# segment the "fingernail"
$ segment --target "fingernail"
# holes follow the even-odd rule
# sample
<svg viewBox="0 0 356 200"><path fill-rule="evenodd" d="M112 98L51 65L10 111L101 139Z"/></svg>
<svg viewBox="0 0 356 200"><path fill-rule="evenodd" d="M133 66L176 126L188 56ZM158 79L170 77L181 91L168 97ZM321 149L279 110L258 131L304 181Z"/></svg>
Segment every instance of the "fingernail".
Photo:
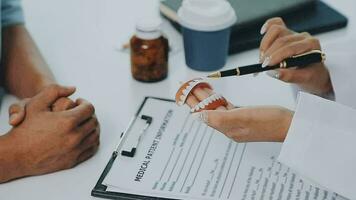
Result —
<svg viewBox="0 0 356 200"><path fill-rule="evenodd" d="M264 53L262 50L260 53L260 56L259 59L261 63L263 61Z"/></svg>
<svg viewBox="0 0 356 200"><path fill-rule="evenodd" d="M17 113L13 113L15 114L11 114L9 119L9 123L12 124L14 122L18 115Z"/></svg>
<svg viewBox="0 0 356 200"><path fill-rule="evenodd" d="M264 68L268 66L271 59L271 57L269 56L267 57L266 57L262 64L262 68Z"/></svg>
<svg viewBox="0 0 356 200"><path fill-rule="evenodd" d="M260 34L262 35L266 32L267 24L266 22L265 24L263 24L262 28L261 26Z"/></svg>
<svg viewBox="0 0 356 200"><path fill-rule="evenodd" d="M74 86L67 86L66 88L71 90L75 90L77 88Z"/></svg>
<svg viewBox="0 0 356 200"><path fill-rule="evenodd" d="M201 122L206 123L207 123L207 116L205 111L201 111L203 112L199 112L193 113L191 114L193 118Z"/></svg>
<svg viewBox="0 0 356 200"><path fill-rule="evenodd" d="M280 75L279 71L275 70L269 70L271 71L267 71L266 74L271 77L277 79L279 79Z"/></svg>

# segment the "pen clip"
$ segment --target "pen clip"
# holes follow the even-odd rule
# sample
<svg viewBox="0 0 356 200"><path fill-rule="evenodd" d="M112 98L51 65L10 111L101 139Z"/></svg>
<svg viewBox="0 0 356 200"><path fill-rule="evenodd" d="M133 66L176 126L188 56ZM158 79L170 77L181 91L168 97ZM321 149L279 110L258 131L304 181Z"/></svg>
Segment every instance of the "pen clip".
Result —
<svg viewBox="0 0 356 200"><path fill-rule="evenodd" d="M141 131L141 133L140 133L136 143L131 149L130 151L122 150L121 153L122 156L130 157L134 157L137 149L145 134L147 130L151 124L153 120L153 118L151 116L143 115L142 114L141 119L146 121L145 125Z"/></svg>
<svg viewBox="0 0 356 200"><path fill-rule="evenodd" d="M322 60L322 62L325 61L326 57L325 53L324 53L320 50L313 50L300 54L293 56L292 57L292 58L296 58L308 55L317 53L320 54L321 54Z"/></svg>

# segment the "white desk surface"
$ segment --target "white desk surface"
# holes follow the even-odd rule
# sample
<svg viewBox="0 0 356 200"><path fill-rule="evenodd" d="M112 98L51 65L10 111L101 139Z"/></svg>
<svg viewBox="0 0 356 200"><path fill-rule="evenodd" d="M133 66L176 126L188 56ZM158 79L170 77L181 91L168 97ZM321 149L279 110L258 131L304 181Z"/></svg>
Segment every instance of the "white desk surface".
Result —
<svg viewBox="0 0 356 200"><path fill-rule="evenodd" d="M198 76L201 74L187 68L185 64L181 37L168 24L164 24L174 48L179 50L169 58L169 77L164 81L152 84L138 83L131 78L129 54L116 50L130 38L134 30L135 21L141 17L158 15L158 0L62 0L58 1L38 0L24 0L23 4L26 16L27 26L60 83L77 86L78 91L75 97L83 97L91 101L96 107L97 114L102 126L101 139L101 146L98 152L94 157L72 169L41 176L24 178L0 185L0 199L37 199L95 199L89 195L91 191L108 160L118 140L121 133L145 96L149 95L169 98L173 98L179 81ZM237 105L259 105L268 104L281 105L292 109L294 105L294 98L288 85L261 74L256 78L249 76L238 78L225 79L214 84L216 89ZM356 1L350 0L341 0L337 1L327 0L327 2L345 14L349 19L349 24L347 28L329 33L318 35L322 43L353 37L356 31ZM241 64L255 63L258 59L258 49L230 56L226 66L231 67ZM7 109L10 104L15 101L14 97L6 96L1 106L0 125L0 133L4 133L11 128L7 124L8 117Z"/></svg>

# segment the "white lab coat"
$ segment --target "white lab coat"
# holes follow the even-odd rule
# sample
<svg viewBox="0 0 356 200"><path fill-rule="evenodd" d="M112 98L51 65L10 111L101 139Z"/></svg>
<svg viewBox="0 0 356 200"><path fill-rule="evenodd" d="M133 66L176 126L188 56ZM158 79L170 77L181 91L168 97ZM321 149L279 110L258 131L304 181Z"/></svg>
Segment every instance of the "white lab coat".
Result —
<svg viewBox="0 0 356 200"><path fill-rule="evenodd" d="M349 41L336 45L331 45L325 49L327 54L327 59L326 64L329 70L333 87L336 102L328 100L309 94L301 92L299 95L292 123L278 159L283 163L316 183L349 199L356 199L356 74L356 50L354 49L356 45L356 41Z"/></svg>

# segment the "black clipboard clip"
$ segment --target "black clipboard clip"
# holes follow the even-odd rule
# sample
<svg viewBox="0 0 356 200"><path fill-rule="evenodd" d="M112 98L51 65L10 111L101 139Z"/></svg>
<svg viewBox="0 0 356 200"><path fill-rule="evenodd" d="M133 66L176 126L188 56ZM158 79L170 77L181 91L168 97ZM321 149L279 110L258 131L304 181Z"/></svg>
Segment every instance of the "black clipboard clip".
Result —
<svg viewBox="0 0 356 200"><path fill-rule="evenodd" d="M130 151L122 150L121 153L122 156L130 157L134 157L137 149L145 134L147 130L151 124L153 120L153 118L151 116L143 115L142 114L141 119L146 121L146 123L138 137L136 144L132 147Z"/></svg>

